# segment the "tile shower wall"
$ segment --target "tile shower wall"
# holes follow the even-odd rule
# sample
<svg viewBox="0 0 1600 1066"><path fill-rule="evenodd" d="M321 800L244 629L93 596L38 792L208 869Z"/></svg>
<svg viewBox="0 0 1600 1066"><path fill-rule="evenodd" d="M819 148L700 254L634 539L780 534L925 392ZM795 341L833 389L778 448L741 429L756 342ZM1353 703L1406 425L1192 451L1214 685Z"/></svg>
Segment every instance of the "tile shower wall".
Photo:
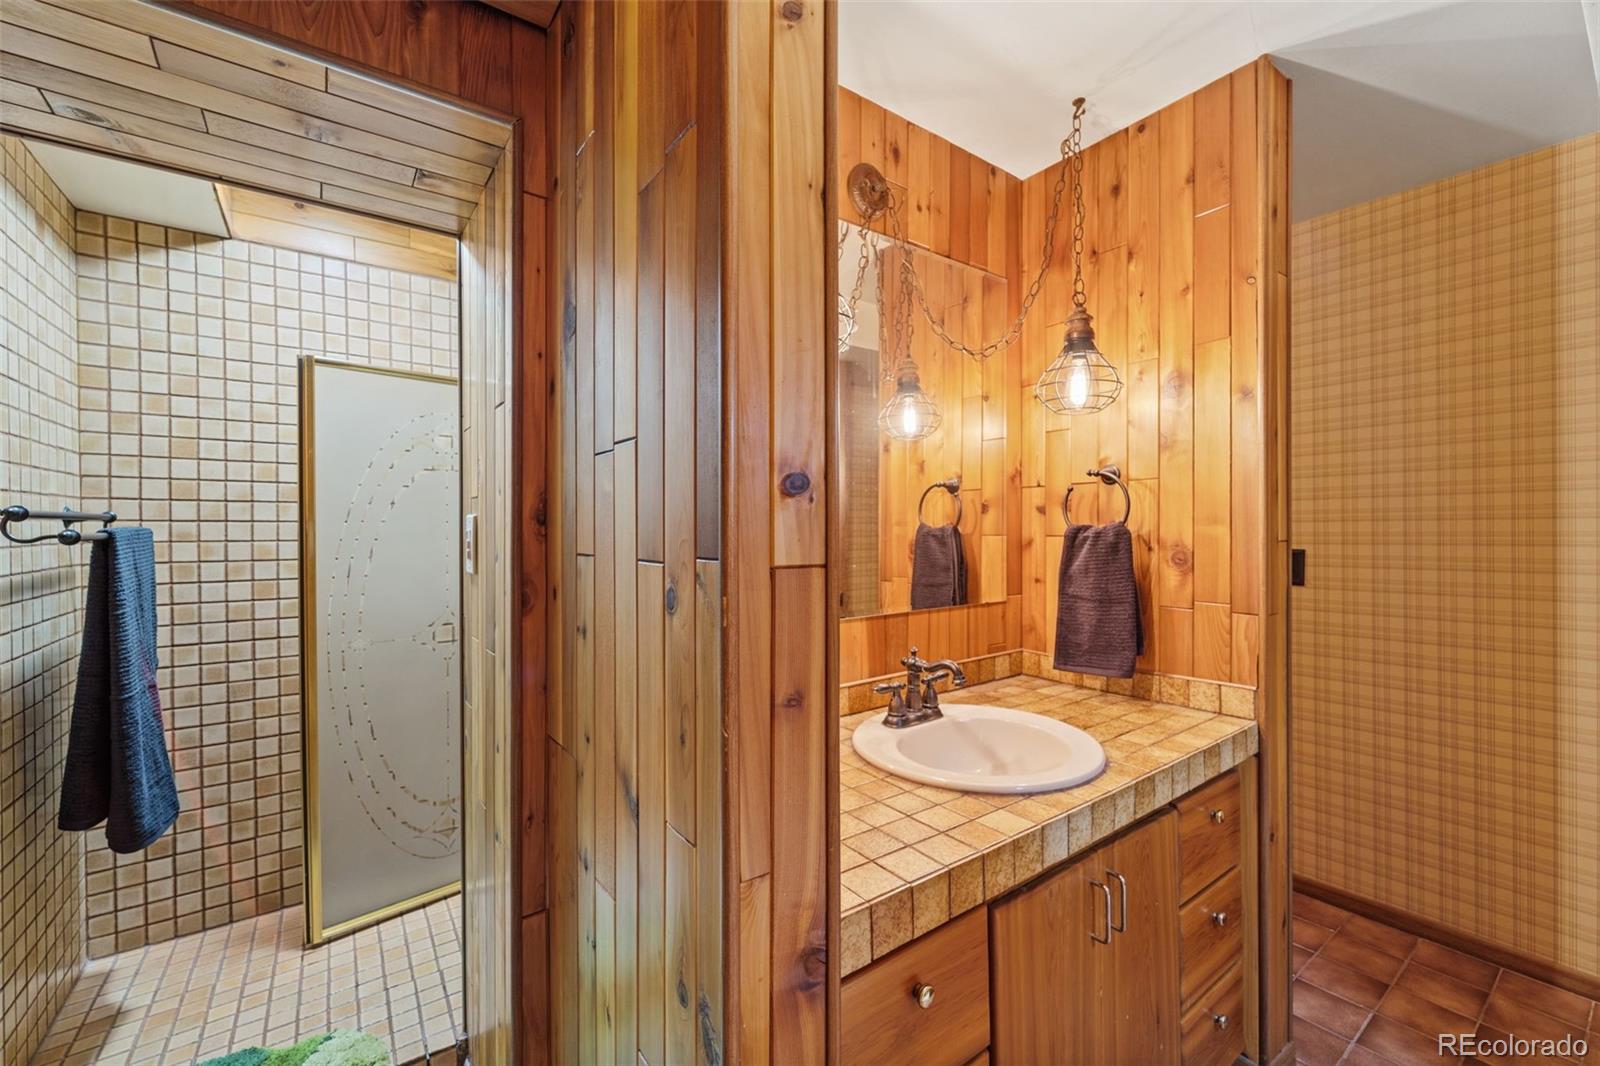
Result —
<svg viewBox="0 0 1600 1066"><path fill-rule="evenodd" d="M1308 584L1293 590L1294 873L1590 978L1600 977L1600 427L1600 137L1592 135L1300 223L1294 228L1292 498L1295 545L1308 551Z"/></svg>
<svg viewBox="0 0 1600 1066"><path fill-rule="evenodd" d="M298 563L298 359L305 354L440 373L455 373L459 346L457 287L448 281L83 212L78 217L82 469L85 504L107 507L156 531L162 691L183 810L175 830L139 856L116 856L92 833L86 859L88 956L95 958L300 903L303 894Z"/></svg>
<svg viewBox="0 0 1600 1066"><path fill-rule="evenodd" d="M86 548L0 546L0 1035L0 1062L26 1062L76 978L82 963L83 850L78 836L57 831L55 821L79 644L81 592ZM52 508L80 504L76 295L74 285L73 208L18 139L0 136L0 229L3 233L4 291L0 300L0 503Z"/></svg>

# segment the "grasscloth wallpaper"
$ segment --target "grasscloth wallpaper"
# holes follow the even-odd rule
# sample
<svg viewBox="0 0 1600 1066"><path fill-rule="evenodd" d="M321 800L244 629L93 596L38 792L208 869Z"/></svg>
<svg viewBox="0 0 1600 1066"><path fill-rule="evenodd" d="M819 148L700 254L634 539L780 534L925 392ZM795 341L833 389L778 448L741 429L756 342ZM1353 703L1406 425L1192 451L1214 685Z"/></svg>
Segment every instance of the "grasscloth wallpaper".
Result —
<svg viewBox="0 0 1600 1066"><path fill-rule="evenodd" d="M1293 508L1296 545L1308 551L1308 581L1293 598L1294 862L1296 875L1433 920L1475 938L1592 977L1600 974L1600 367L1597 305L1600 301L1600 138L1589 136L1298 224L1293 234Z"/></svg>

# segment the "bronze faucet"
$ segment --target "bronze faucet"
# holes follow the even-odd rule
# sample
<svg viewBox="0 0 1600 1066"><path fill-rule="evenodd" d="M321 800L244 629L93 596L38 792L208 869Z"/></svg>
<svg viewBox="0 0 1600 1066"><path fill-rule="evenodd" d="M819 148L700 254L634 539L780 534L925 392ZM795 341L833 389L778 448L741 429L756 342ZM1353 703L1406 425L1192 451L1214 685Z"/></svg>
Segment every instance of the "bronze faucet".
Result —
<svg viewBox="0 0 1600 1066"><path fill-rule="evenodd" d="M928 662L919 658L917 647L912 647L908 656L900 661L907 671L906 681L897 683L883 683L874 686L874 692L890 694L890 703L882 724L889 728L905 728L942 717L938 702L938 692L934 683L948 676L955 688L966 685L966 677L959 664L949 659Z"/></svg>

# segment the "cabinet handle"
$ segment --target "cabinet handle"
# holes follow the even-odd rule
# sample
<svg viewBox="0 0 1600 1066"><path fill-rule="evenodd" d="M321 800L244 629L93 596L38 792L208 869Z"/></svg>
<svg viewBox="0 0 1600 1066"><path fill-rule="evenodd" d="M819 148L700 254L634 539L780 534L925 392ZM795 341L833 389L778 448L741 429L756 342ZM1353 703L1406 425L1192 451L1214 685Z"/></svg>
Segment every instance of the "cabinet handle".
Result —
<svg viewBox="0 0 1600 1066"><path fill-rule="evenodd" d="M1119 910L1120 918L1113 924L1108 917L1108 925L1111 930L1120 933L1126 932L1127 912L1127 898L1128 888L1126 878L1116 871L1106 870L1107 878L1115 879L1119 885L1120 905Z"/></svg>
<svg viewBox="0 0 1600 1066"><path fill-rule="evenodd" d="M1226 1031L1231 1021L1227 1014L1213 1014L1213 1021L1216 1028L1221 1031Z"/></svg>
<svg viewBox="0 0 1600 1066"><path fill-rule="evenodd" d="M1090 881L1091 885L1103 893L1104 901L1104 919L1106 931L1103 937L1097 934L1091 928L1091 939L1098 943L1105 944L1110 944L1112 928L1112 910L1111 893L1108 885L1097 881Z"/></svg>
<svg viewBox="0 0 1600 1066"><path fill-rule="evenodd" d="M1221 911L1213 913L1212 918L1213 923L1219 927L1225 927L1228 920L1228 916L1226 912Z"/></svg>
<svg viewBox="0 0 1600 1066"><path fill-rule="evenodd" d="M913 995L919 1007L925 1010L931 1008L935 999L935 991L933 986L928 984L917 984L913 990Z"/></svg>
<svg viewBox="0 0 1600 1066"><path fill-rule="evenodd" d="M1219 808L1211 811L1210 816L1210 820L1215 824L1220 825L1224 823L1226 819L1225 811Z"/></svg>

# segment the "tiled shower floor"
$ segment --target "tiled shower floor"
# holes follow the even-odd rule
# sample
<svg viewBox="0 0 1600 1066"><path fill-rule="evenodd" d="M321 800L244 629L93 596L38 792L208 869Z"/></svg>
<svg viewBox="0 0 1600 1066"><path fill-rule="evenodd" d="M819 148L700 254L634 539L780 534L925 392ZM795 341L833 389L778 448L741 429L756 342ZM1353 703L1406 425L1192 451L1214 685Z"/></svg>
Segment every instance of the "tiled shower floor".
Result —
<svg viewBox="0 0 1600 1066"><path fill-rule="evenodd" d="M253 1045L282 1046L333 1028L357 1028L388 1039L396 1062L406 1063L454 1046L462 1021L461 903L458 895L316 948L304 949L304 914L299 906L90 962L32 1061L34 1066L178 1066ZM454 1062L453 1052L433 1061Z"/></svg>

